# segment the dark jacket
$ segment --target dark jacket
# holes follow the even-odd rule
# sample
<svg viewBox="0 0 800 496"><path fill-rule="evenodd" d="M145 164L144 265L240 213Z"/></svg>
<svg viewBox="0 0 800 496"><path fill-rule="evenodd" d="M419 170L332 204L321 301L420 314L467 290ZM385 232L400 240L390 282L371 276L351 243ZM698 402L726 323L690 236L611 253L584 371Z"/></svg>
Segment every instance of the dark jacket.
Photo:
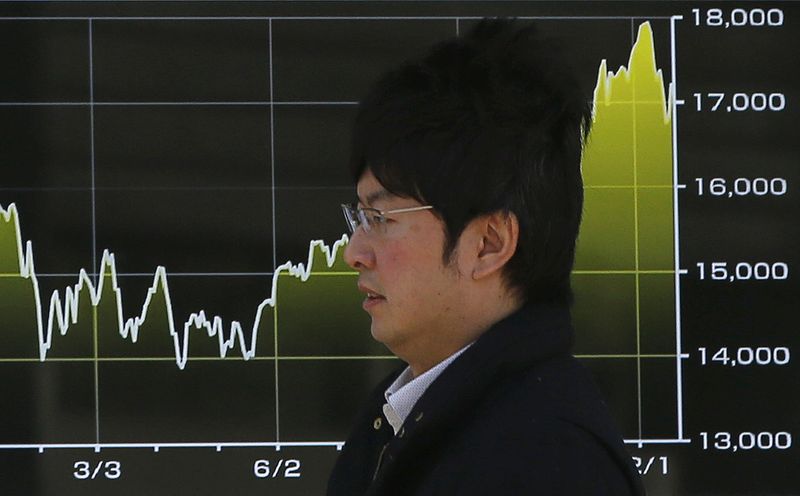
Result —
<svg viewBox="0 0 800 496"><path fill-rule="evenodd" d="M588 373L570 354L572 335L568 308L541 305L526 307L494 325L443 371L417 402L397 436L382 416L383 393L400 372L391 375L376 387L342 451L329 480L328 496L383 495L413 496L432 495L599 495L618 496L643 494L642 484L622 443L621 437Z"/></svg>

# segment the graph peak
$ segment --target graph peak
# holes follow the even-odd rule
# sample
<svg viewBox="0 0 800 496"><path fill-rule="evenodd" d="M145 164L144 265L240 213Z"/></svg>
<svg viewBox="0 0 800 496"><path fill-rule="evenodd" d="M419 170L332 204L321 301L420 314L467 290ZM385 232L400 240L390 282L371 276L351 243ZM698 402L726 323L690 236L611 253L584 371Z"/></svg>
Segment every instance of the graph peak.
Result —
<svg viewBox="0 0 800 496"><path fill-rule="evenodd" d="M644 104L658 106L662 112L662 117L665 124L671 122L672 93L671 88L665 86L662 69L657 68L653 32L650 22L644 22L639 27L636 39L632 47L627 64L619 67L616 72L608 70L608 62L604 58L600 64L593 99L593 120L597 121L600 108L616 105L625 105Z"/></svg>

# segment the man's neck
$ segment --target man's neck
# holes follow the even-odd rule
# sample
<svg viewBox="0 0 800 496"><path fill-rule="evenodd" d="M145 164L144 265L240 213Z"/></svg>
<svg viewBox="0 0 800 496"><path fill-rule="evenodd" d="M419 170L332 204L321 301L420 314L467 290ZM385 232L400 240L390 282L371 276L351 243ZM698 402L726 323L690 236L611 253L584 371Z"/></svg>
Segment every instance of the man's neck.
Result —
<svg viewBox="0 0 800 496"><path fill-rule="evenodd" d="M470 312L471 318L464 318L463 322L468 324L459 326L455 324L450 329L441 329L428 335L432 338L424 343L417 343L417 348L403 353L394 353L409 364L414 377L418 377L458 351L474 342L493 325L511 315L522 307L522 303L516 298L507 298L490 307L486 305L468 307L470 308L484 311Z"/></svg>

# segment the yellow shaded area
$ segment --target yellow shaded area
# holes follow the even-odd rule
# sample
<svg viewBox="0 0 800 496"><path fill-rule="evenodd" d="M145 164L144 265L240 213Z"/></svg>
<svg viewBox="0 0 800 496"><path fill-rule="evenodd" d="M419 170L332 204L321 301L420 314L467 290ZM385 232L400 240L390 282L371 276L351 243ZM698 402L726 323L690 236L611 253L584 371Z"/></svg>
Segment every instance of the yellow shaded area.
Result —
<svg viewBox="0 0 800 496"><path fill-rule="evenodd" d="M672 133L670 103L667 99L662 73L656 65L652 28L649 23L642 23L627 66L620 67L616 73L609 71L605 60L601 62L595 91L592 129L585 148L582 167L586 196L584 219L577 247L575 270L627 269L632 270L669 270L674 268Z"/></svg>
<svg viewBox="0 0 800 496"><path fill-rule="evenodd" d="M3 276L20 275L18 258L15 256L18 252L17 239L16 235L18 222L16 209L10 209L5 216L0 213L0 254L4 255L0 257L0 274ZM2 204L0 205L0 211L4 212Z"/></svg>
<svg viewBox="0 0 800 496"><path fill-rule="evenodd" d="M663 398L665 384L672 380L662 375L653 379L651 362L643 363L644 356L675 356L677 349L675 334L675 222L672 119L673 93L666 90L661 71L657 68L652 28L649 23L642 23L627 65L610 72L605 61L600 64L595 91L592 128L585 147L582 168L585 190L584 215L578 242L572 279L575 302L573 313L576 330L575 353L587 356L607 356L627 354L636 358L604 392L616 406L631 436L674 436L670 426L652 429L652 422L643 424L643 409L653 397ZM627 394L618 387L621 382L630 386ZM601 376L608 370L597 368Z"/></svg>
<svg viewBox="0 0 800 496"><path fill-rule="evenodd" d="M586 189L584 199L584 213L575 263L575 270L634 270L636 258L634 232L632 228L634 221L634 212L631 207L634 202L634 192L630 189Z"/></svg>

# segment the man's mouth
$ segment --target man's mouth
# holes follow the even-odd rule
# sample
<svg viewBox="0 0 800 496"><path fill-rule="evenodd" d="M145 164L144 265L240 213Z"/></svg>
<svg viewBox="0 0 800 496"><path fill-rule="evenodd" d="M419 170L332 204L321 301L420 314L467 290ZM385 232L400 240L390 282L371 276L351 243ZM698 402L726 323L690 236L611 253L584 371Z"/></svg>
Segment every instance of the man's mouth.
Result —
<svg viewBox="0 0 800 496"><path fill-rule="evenodd" d="M382 294L376 292L371 289L359 284L359 290L365 293L366 297L362 305L365 310L367 310L373 306L387 300Z"/></svg>

